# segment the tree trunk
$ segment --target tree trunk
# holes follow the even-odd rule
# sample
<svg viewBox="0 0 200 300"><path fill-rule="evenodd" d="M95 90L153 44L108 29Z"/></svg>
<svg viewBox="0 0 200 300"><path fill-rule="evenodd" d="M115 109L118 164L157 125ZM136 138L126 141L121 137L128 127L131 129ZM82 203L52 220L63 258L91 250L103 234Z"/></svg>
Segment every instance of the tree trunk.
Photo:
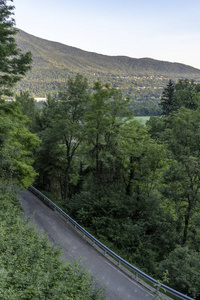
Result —
<svg viewBox="0 0 200 300"><path fill-rule="evenodd" d="M191 211L192 207L191 200L189 199L188 198L189 204L185 214L185 222L184 226L183 241L183 246L184 246L187 240L188 231L190 216Z"/></svg>
<svg viewBox="0 0 200 300"><path fill-rule="evenodd" d="M98 132L96 138L95 153L96 168L96 178L100 177L99 176L99 136Z"/></svg>
<svg viewBox="0 0 200 300"><path fill-rule="evenodd" d="M134 171L132 163L133 165L133 157L131 154L130 159L130 170L129 179L126 189L126 195L131 196L131 187L132 181L134 178Z"/></svg>

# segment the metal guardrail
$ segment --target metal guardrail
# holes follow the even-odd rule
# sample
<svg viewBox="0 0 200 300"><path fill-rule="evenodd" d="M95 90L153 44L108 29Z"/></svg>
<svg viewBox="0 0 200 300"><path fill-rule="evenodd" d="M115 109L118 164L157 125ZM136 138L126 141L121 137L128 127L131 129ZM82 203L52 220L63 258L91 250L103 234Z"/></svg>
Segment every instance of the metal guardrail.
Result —
<svg viewBox="0 0 200 300"><path fill-rule="evenodd" d="M149 282L155 285L157 290L157 291L161 288L162 288L169 293L183 300L194 300L194 299L177 291L162 283L161 283L135 267L119 256L103 244L87 231L80 225L67 214L53 202L47 197L34 187L30 184L29 189L30 191L39 197L45 202L49 204L50 206L56 210L70 222L74 225L74 228L79 230L84 233L82 235L87 237L92 241L92 245L98 245L104 251L104 255L108 254L112 257L118 262L118 266L123 265L135 273L135 279L137 280L139 275L140 276Z"/></svg>

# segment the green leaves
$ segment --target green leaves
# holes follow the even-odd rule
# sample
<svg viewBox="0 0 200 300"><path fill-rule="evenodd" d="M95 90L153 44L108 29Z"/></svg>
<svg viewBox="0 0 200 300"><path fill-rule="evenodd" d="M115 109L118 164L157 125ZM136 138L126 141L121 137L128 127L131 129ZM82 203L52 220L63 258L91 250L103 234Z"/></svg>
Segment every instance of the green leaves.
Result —
<svg viewBox="0 0 200 300"><path fill-rule="evenodd" d="M200 199L200 193L199 189L200 185L200 149L199 145L200 141L200 133L199 110L194 111L183 107L176 113L168 118L168 127L163 134L163 138L166 142L167 146L171 153L173 160L169 166L169 168L166 172L164 178L167 187L163 191L164 195L176 203L180 218L183 218L184 222L183 244L186 243L190 229L190 224L195 212L198 208L198 204Z"/></svg>
<svg viewBox="0 0 200 300"><path fill-rule="evenodd" d="M175 95L175 88L174 84L170 79L169 82L166 87L163 91L161 99L161 102L159 104L161 107L162 111L162 115L168 116L171 113L175 110L176 110Z"/></svg>
<svg viewBox="0 0 200 300"><path fill-rule="evenodd" d="M186 247L177 246L173 251L169 253L169 256L165 260L161 262L159 268L160 272L168 270L169 276L169 284L172 288L181 290L184 293L189 294L196 299L200 296L200 292L199 288L200 284L200 253Z"/></svg>
<svg viewBox="0 0 200 300"><path fill-rule="evenodd" d="M42 187L62 199L63 208L78 221L85 226L104 243L111 247L130 261L137 264L145 271L158 277L158 265L167 258L169 253L174 251L177 245L188 246L190 250L199 251L200 165L200 131L199 110L185 108L187 100L179 109L159 118L151 118L146 127L135 121L131 121L128 117L128 102L124 101L120 92L108 85L104 85L99 82L95 83L92 91L88 89L85 79L79 75L75 78L70 80L68 86L63 89L59 100L49 98L44 108L41 120L41 130L40 135L43 141L38 151L38 160L40 175L39 179ZM189 89L189 95L200 88L187 81L180 82L181 87L172 93L173 102L176 93L185 89ZM195 287L197 293L199 289Z"/></svg>
<svg viewBox="0 0 200 300"><path fill-rule="evenodd" d="M60 257L61 251L56 247L49 244L47 236L44 236L42 232L38 233L33 226L29 225L27 220L22 221L20 217L21 212L20 207L15 204L16 199L11 197L8 193L0 195L0 283L0 298L5 300L12 299L64 299L95 299L97 300L104 299L104 290L91 275L87 273L83 267L81 262L63 262Z"/></svg>
<svg viewBox="0 0 200 300"><path fill-rule="evenodd" d="M20 110L20 104L14 103L4 103L0 104L0 159L1 163L0 168L0 174L1 180L7 180L19 184L23 187L28 187L32 183L34 179L36 174L32 166L33 160L33 155L32 151L38 146L39 142L39 138L35 135L30 133L26 126L27 122L27 118L23 116Z"/></svg>
<svg viewBox="0 0 200 300"><path fill-rule="evenodd" d="M1 0L0 3L0 69L1 73L0 80L0 96L4 94L5 95L12 95L11 89L17 81L21 79L30 68L30 64L32 60L32 56L30 52L26 53L27 54L22 54L15 41L14 37L18 31L14 28L15 22L11 16L13 15L14 6L8 6L6 0Z"/></svg>
<svg viewBox="0 0 200 300"><path fill-rule="evenodd" d="M200 95L199 92L199 84L195 84L193 80L189 81L188 79L180 79L176 84L169 80L169 82L163 91L160 104L159 104L162 110L162 115L167 116L169 116L171 113L176 112L182 107L188 108L189 109L196 110L198 105Z"/></svg>

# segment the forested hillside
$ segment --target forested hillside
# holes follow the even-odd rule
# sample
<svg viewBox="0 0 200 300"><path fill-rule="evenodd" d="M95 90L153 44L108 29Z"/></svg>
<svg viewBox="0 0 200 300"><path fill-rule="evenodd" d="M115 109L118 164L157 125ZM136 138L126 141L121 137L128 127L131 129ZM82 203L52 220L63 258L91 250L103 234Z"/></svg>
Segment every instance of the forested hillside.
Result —
<svg viewBox="0 0 200 300"><path fill-rule="evenodd" d="M195 79L198 83L200 79L200 70L182 64L160 61L147 58L136 59L128 57L118 56L107 56L86 51L58 43L42 39L31 35L20 30L16 38L17 43L24 52L31 51L33 55L33 60L32 69L20 83L16 86L15 90L18 94L20 90L28 90L32 96L37 96L44 97L44 95L49 93L54 94L57 92L59 84L65 85L70 76L74 76L79 73L88 78L91 87L95 81L99 80L103 83L110 83L113 87L118 88L122 91L124 97L129 96L133 102L133 106L136 112L142 115L153 115L161 113L157 104L160 98L162 92L162 88L166 85L169 79L176 80L183 78Z"/></svg>
<svg viewBox="0 0 200 300"><path fill-rule="evenodd" d="M39 189L46 193L74 218L105 244L131 263L159 280L165 279L170 286L183 293L188 294L196 299L200 299L200 251L199 247L200 231L199 212L200 214L200 154L199 150L200 136L200 120L199 116L200 84L195 84L187 80L179 80L176 84L169 81L162 94L161 104L162 116L158 117L151 117L146 127L129 117L129 101L124 101L119 90L106 85L96 82L91 90L86 78L79 74L73 78L60 90L59 98L49 96L38 117L32 120L31 126L41 139L41 143L36 152L34 165L38 175L35 183ZM18 99L24 107L29 98L22 95ZM27 108L26 115L30 112Z"/></svg>
<svg viewBox="0 0 200 300"><path fill-rule="evenodd" d="M136 60L125 57L109 57L93 54L59 44L42 40L20 31L17 38L18 45L15 40L16 32L12 16L14 7L8 6L6 0L0 0L0 51L1 55L0 74L0 250L0 298L5 299L73 299L104 299L104 294L102 290L97 289L97 282L76 266L66 263L61 263L58 250L53 250L45 238L41 237L20 218L21 211L14 191L18 188L26 188L32 183L51 197L74 218L105 244L131 263L175 289L196 299L200 299L200 120L200 84L193 82L191 78L199 78L199 70L186 66L155 61L147 59ZM156 79L161 93L159 101L160 117L150 117L146 127L132 118L133 99L128 98L125 89L133 87L128 80L135 82L137 88L150 86L154 91ZM32 91L56 90L59 82L61 85L57 94L49 94L47 100L40 109L36 107ZM13 87L27 74L14 101L6 102L4 97L12 95ZM33 71L28 71L33 58ZM120 92L118 80L123 87ZM137 86L138 78L141 82L141 86ZM166 81L164 89L160 86ZM182 79L183 75L191 79ZM171 73L171 80L166 80ZM175 81L176 76L181 78Z"/></svg>

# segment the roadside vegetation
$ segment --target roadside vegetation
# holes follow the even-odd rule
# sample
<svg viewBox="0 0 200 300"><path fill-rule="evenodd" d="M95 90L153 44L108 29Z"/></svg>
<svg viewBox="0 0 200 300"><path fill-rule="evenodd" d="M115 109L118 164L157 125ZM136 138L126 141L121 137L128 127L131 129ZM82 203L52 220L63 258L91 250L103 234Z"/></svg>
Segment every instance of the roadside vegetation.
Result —
<svg viewBox="0 0 200 300"><path fill-rule="evenodd" d="M89 88L88 80L79 74L69 80L66 86L62 87L57 97L50 96L34 122L35 129L41 140L41 144L37 149L34 166L37 173L35 184L40 190L50 193L62 208L105 244L127 260L155 278L162 278L166 270L169 275L169 286L198 299L200 295L199 268L199 240L200 236L199 217L200 202L199 197L200 164L199 155L200 130L199 107L200 85L186 79L177 81L178 83L169 82L163 92L160 104L162 115L158 117L150 117L145 126L133 118L129 101L124 100L120 91L108 85L104 85L99 82L94 83L93 89Z"/></svg>
<svg viewBox="0 0 200 300"><path fill-rule="evenodd" d="M95 278L88 274L79 262L64 262L61 258L61 250L54 245L50 245L47 236L37 232L35 228L29 224L29 220L21 220L22 210L17 196L20 188L27 188L34 180L36 173L32 165L34 156L34 149L39 146L40 141L37 134L31 133L33 126L32 120L36 118L37 112L32 110L35 101L25 101L24 96L27 100L26 94L15 102L5 102L5 95L12 96L12 86L23 76L30 67L31 59L31 53L22 54L16 45L14 37L16 33L12 17L14 6L9 6L6 1L0 0L0 58L1 62L0 67L0 143L0 299L59 299L64 299L68 300L75 299L105 299L105 293L104 288L99 285ZM29 111L28 117L23 113Z"/></svg>
<svg viewBox="0 0 200 300"><path fill-rule="evenodd" d="M128 98L123 96L119 89L109 84L96 81L91 88L87 78L79 74L68 79L67 84L61 86L59 92L54 96L50 95L41 108L37 108L34 100L27 91L21 91L13 102L6 102L3 95L10 95L14 83L21 79L29 68L31 61L31 54L21 54L15 43L14 21L6 21L12 14L13 8L6 5L6 1L0 1L1 16L0 37L0 46L8 51L3 51L1 69L0 132L1 224L2 228L0 241L1 253L0 260L1 264L0 295L7 297L30 299L36 298L41 299L77 299L86 292L84 299L104 299L103 291L98 289L95 280L75 265L60 263L58 250L49 245L46 238L39 235L20 218L21 212L12 195L5 192L12 183L26 189L32 182L41 190L52 195L63 209L105 244L127 260L153 277L162 279L164 274L168 274L168 285L196 299L200 299L200 149L200 85L191 80L181 79L177 82L169 80L162 92L159 104L160 116L150 117L145 126L133 118L133 105ZM14 61L7 58L17 56ZM9 73L11 69L12 61L14 69Z"/></svg>
<svg viewBox="0 0 200 300"><path fill-rule="evenodd" d="M0 287L0 299L8 300L9 299L53 299L57 300L64 299L68 300L75 299L105 299L105 293L104 288L100 286L94 277L87 273L80 262L64 262L61 258L61 251L57 246L49 244L48 237L43 235L43 233L38 233L36 229L29 224L28 220L22 220L21 217L22 212L17 201L17 196L11 192L1 193L0 198Z"/></svg>

